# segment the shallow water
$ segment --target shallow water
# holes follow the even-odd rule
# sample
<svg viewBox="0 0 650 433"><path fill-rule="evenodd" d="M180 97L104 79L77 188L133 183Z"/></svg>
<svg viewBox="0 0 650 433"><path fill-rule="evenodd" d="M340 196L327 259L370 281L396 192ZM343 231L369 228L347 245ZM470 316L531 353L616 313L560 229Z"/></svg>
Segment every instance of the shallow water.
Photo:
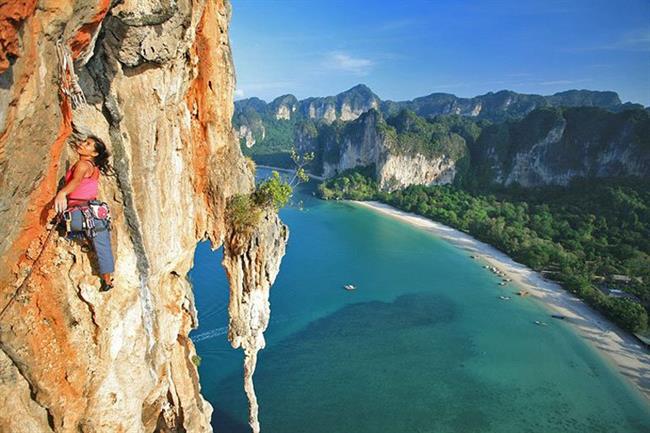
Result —
<svg viewBox="0 0 650 433"><path fill-rule="evenodd" d="M255 379L263 433L492 432L650 432L650 406L619 374L566 325L550 318L549 313L533 300L514 296L510 301L498 300L499 295L513 295L517 288L497 286L499 279L460 249L421 230L350 204L315 200L305 191L296 197L304 201L304 209L288 208L280 212L291 231L287 254L271 294L272 321L266 334L268 347L260 352ZM216 433L249 432L241 369L242 353L231 349L226 339L228 290L219 252L211 252L206 244L199 244L191 274L201 326L191 334L202 360L200 368L202 391L214 407L213 425ZM355 283L357 291L345 291L343 284ZM535 326L534 320L545 320L549 326Z"/></svg>

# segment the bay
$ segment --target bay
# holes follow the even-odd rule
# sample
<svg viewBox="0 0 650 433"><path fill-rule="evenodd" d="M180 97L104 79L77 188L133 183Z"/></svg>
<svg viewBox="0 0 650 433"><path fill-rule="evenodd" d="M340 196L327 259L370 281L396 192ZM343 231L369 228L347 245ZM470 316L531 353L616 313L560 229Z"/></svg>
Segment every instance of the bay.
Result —
<svg viewBox="0 0 650 433"><path fill-rule="evenodd" d="M267 347L260 352L254 380L260 407L261 430L267 433L466 432L650 432L650 405L597 352L562 322L550 320L548 312L534 300L513 296L516 287L501 288L498 278L458 248L426 232L349 203L320 201L312 197L313 185L300 186L295 198L303 206L284 208L280 215L291 231L287 252L271 295L271 321L266 334ZM222 254L203 243L198 245L190 278L194 287L200 327L191 334L202 360L199 368L202 392L215 409L212 423L216 433L248 433L246 400L243 390L241 351L231 349L226 339L228 286L220 263ZM354 292L343 289L348 282L358 287ZM535 326L536 319L548 322L549 326ZM512 300L499 300L500 295L512 295Z"/></svg>

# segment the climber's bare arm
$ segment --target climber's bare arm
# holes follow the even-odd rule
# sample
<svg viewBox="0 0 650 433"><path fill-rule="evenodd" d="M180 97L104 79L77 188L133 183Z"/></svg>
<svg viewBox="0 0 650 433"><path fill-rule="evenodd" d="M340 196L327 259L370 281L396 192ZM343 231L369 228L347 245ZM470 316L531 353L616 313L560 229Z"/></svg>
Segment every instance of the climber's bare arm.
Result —
<svg viewBox="0 0 650 433"><path fill-rule="evenodd" d="M92 169L92 165L85 161L80 161L74 166L72 178L69 183L58 192L55 198L55 211L58 213L65 211L67 207L67 194L75 190L85 176L86 177Z"/></svg>

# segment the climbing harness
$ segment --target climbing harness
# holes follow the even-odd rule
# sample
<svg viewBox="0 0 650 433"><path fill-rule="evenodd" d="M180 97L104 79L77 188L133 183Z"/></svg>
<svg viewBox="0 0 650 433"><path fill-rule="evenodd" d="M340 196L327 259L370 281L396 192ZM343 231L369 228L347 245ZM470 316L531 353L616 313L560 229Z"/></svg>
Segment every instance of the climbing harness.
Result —
<svg viewBox="0 0 650 433"><path fill-rule="evenodd" d="M32 261L26 276L14 292L5 306L0 311L0 320L28 283L37 264L41 258L50 241L53 232L64 223L66 238L70 240L78 240L84 238L91 241L95 236L97 232L111 230L111 222L110 209L106 203L95 200L91 200L72 207L57 216L50 222L51 226L36 258ZM79 84L70 50L66 43L59 39L56 45L57 54L59 65L59 90L62 98L69 98L72 108L75 109L87 103L84 93ZM80 210L82 217L82 224L81 231L74 229L72 213L76 210ZM102 227L95 225L95 219L105 221ZM90 251L89 244L82 245L82 251L86 252Z"/></svg>
<svg viewBox="0 0 650 433"><path fill-rule="evenodd" d="M46 238L37 257L31 264L29 272L22 282L11 297L9 301L0 312L0 320L8 308L14 302L21 290L25 287L31 276L36 264L38 263L50 240L53 232L64 223L65 224L66 238L70 240L83 240L83 238L91 240L95 237L97 232L111 230L111 219L109 207L107 203L96 200L92 200L70 208L55 217L51 222L52 226L49 230ZM75 230L72 224L72 213L76 210L80 210L82 215L82 224L81 231ZM104 227L98 227L95 222L96 219L105 221ZM84 252L90 252L89 245L85 244L81 247Z"/></svg>
<svg viewBox="0 0 650 433"><path fill-rule="evenodd" d="M63 216L65 222L66 234L69 239L78 239L82 233L88 240L92 240L96 235L96 233L107 230L111 231L111 217L109 207L107 203L96 200L91 200L74 206L64 211ZM80 211L82 218L82 225L80 229L72 226L72 214L76 211ZM104 227L97 226L95 220L104 220Z"/></svg>

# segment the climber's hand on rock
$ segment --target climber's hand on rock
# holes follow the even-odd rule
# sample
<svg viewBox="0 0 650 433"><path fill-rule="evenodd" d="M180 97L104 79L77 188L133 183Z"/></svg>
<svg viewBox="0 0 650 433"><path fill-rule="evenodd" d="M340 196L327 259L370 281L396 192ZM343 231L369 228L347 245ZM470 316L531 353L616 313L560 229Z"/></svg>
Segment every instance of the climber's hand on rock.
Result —
<svg viewBox="0 0 650 433"><path fill-rule="evenodd" d="M56 195L55 200L55 210L57 213L61 213L66 210L67 206L67 199L65 193L60 192Z"/></svg>

